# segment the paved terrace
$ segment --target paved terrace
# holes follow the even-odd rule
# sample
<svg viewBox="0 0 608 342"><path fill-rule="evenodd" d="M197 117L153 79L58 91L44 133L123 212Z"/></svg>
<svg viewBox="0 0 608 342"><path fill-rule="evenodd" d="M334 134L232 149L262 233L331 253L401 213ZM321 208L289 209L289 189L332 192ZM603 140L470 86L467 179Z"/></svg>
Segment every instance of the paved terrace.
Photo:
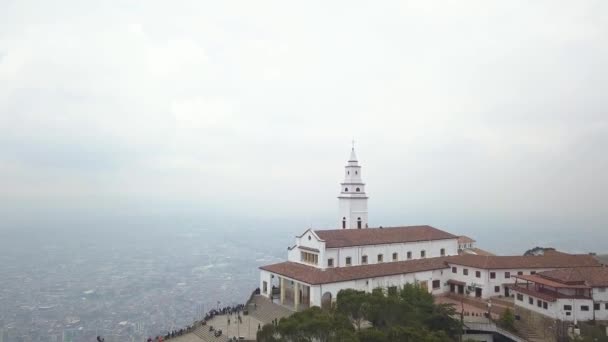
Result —
<svg viewBox="0 0 608 342"><path fill-rule="evenodd" d="M295 312L285 306L272 302L263 296L255 295L251 299L247 305L248 315L241 315L242 323L238 324L238 317L236 314L228 315L217 315L212 319L208 321L206 325L198 326L194 331L181 336L170 339L167 342L221 342L228 341L229 338L242 336L246 341L255 341L258 328L270 323L274 320L289 316ZM222 336L215 337L213 331L209 331L210 325L215 329L222 329ZM230 318L230 324L227 323Z"/></svg>

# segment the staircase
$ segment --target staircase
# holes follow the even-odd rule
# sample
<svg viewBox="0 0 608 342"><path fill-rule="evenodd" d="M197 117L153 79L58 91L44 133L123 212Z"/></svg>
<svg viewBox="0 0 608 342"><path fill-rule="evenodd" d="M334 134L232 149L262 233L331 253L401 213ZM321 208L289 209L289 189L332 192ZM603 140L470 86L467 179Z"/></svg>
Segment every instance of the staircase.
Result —
<svg viewBox="0 0 608 342"><path fill-rule="evenodd" d="M209 331L209 325L202 325L204 326L200 326L194 330L194 334L201 338L203 340L207 342L223 342L228 341L229 337L224 334L218 337L214 337L214 331Z"/></svg>
<svg viewBox="0 0 608 342"><path fill-rule="evenodd" d="M555 338L552 336L545 336L550 335L550 333L543 331L539 331L538 324L536 328L529 322L524 320L520 320L515 322L515 327L519 335L523 337L530 342L555 342Z"/></svg>
<svg viewBox="0 0 608 342"><path fill-rule="evenodd" d="M486 312L487 312L487 300L479 298L471 297L450 293L445 296L451 299L458 301L462 300L465 304L470 305ZM494 317L499 317L508 307L513 312L513 303L505 299L501 299L497 297L493 297L495 298L491 298L492 304L491 311Z"/></svg>
<svg viewBox="0 0 608 342"><path fill-rule="evenodd" d="M271 324L274 319L278 319L279 320L284 317L288 317L295 312L283 306L270 302L266 297L259 295L253 296L248 305L249 315L257 319L265 324Z"/></svg>

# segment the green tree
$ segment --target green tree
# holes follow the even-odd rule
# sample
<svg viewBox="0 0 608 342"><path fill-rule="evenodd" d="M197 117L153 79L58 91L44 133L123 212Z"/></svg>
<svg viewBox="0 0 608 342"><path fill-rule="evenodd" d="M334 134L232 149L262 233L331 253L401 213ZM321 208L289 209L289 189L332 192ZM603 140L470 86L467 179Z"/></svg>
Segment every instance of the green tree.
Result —
<svg viewBox="0 0 608 342"><path fill-rule="evenodd" d="M456 341L461 332L461 322L453 317L457 314L451 305L434 304L434 299L427 289L414 284L409 284L398 290L394 288L389 291L375 289L370 293L350 289L340 291L337 296L336 305L327 311L314 307L280 320L278 326L266 325L258 334L258 341L269 342L281 341L300 342L318 341L323 342L394 342L451 342ZM366 321L371 322L371 327L362 329L362 323Z"/></svg>
<svg viewBox="0 0 608 342"><path fill-rule="evenodd" d="M359 291L351 289L342 290L338 296L336 301L337 303L336 307L337 311L349 317L356 325L358 330L360 330L361 324L369 308L369 295L363 291Z"/></svg>
<svg viewBox="0 0 608 342"><path fill-rule="evenodd" d="M513 331L515 330L515 325L514 327L515 322L515 318L513 313L508 307L501 315L499 319L499 324L506 329Z"/></svg>

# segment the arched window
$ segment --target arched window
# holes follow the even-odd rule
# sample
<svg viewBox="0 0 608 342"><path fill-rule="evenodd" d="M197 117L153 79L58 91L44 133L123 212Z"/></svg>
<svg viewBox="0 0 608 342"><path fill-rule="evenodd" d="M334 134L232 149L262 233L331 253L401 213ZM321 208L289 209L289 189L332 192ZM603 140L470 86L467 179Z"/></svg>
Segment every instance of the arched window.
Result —
<svg viewBox="0 0 608 342"><path fill-rule="evenodd" d="M360 188L356 188L356 192L360 192Z"/></svg>
<svg viewBox="0 0 608 342"><path fill-rule="evenodd" d="M348 188L345 188L345 192L348 192Z"/></svg>
<svg viewBox="0 0 608 342"><path fill-rule="evenodd" d="M362 228L362 222L360 216L357 220L357 228L360 229Z"/></svg>
<svg viewBox="0 0 608 342"><path fill-rule="evenodd" d="M345 229L346 227L346 219L347 218L343 217L342 222L342 229Z"/></svg>

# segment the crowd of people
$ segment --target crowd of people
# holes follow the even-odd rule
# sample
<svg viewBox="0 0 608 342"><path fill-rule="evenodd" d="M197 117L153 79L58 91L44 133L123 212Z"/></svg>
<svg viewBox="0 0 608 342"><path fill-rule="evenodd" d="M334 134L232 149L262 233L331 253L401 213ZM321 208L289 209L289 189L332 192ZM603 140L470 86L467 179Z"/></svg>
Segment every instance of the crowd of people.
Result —
<svg viewBox="0 0 608 342"><path fill-rule="evenodd" d="M204 321L208 321L214 318L215 316L220 315L230 315L235 314L240 315L241 312L245 311L245 304L237 304L239 305L231 306L227 306L222 308L210 310L204 317Z"/></svg>
<svg viewBox="0 0 608 342"><path fill-rule="evenodd" d="M146 342L162 342L192 332L198 327L207 325L207 322L219 315L226 315L227 319L227 323L229 326L231 321L230 319L232 315L236 316L234 323L242 323L242 318L241 314L247 315L245 304L237 304L239 305L228 306L211 310L207 312L202 320L196 322L192 325L178 330L174 330L169 332L163 336L159 335L154 338L149 337ZM222 335L222 329L216 329L212 326L209 326L209 331L214 333L212 334L217 337Z"/></svg>

